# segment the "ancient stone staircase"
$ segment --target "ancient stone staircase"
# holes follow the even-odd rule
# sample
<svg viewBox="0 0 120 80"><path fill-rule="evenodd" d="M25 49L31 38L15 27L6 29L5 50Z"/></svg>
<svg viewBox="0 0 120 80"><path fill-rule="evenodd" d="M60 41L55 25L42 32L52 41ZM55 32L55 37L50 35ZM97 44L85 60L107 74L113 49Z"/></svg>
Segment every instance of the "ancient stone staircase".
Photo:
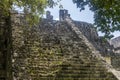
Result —
<svg viewBox="0 0 120 80"><path fill-rule="evenodd" d="M103 67L102 63L97 60L96 58L92 57L92 55L90 51L91 50L87 50L87 46L85 45L81 42L82 43L73 42L72 44L74 45L72 46L71 47L72 50L73 48L72 53L72 54L66 56L68 57L67 60L66 59L64 63L63 63L61 71L58 73L55 80L118 80L110 73L106 71L108 70L104 68L106 67ZM74 50L75 47L73 46L75 45L80 47L76 47L76 49ZM79 52L76 51L81 51Z"/></svg>
<svg viewBox="0 0 120 80"><path fill-rule="evenodd" d="M103 57L99 54L98 54L99 52L95 50L95 48L89 42L80 32L75 26L75 25L67 23L63 21L64 22L59 23L59 27L58 25L53 28L52 26L52 30L56 32L51 33L54 35L50 35L47 33L51 32L50 26L49 25L49 29L45 28L46 31L43 29L43 32L41 32L41 36L44 31L46 33L43 38L42 38L45 43L45 45L42 41L42 45L44 45L40 47L42 48L44 48L48 47L49 45L51 49L54 46L46 43L48 42L51 43L55 41L54 38L55 35L59 35L60 39L60 44L56 44L60 46L61 46L62 50L63 51L59 54L62 54L64 58L63 57L62 65L56 65L56 67L54 63L54 66L47 66L54 61L53 58L48 60L44 59L43 60L39 58L32 60L33 61L28 63L35 63L33 64L37 66L36 67L32 67L32 64L30 65L32 70L33 70L34 74L30 75L33 77L30 79L35 80L118 80L111 72L110 73L106 67L112 67L108 65L104 62L105 61L100 58ZM42 73L40 72L46 73L50 73L55 71L55 69L59 70L55 72L54 75L48 74L38 75ZM33 53L33 55L35 59L35 55ZM39 65L40 64L42 65L42 67ZM43 26L45 24L44 22ZM45 40L44 38L46 36ZM42 62L44 64L41 64ZM72 29L71 27L72 25ZM58 32L57 30L58 28ZM46 47L44 46L46 45ZM49 50L48 52L50 52ZM40 61L41 63L39 63ZM46 55L46 52L45 53Z"/></svg>
<svg viewBox="0 0 120 80"><path fill-rule="evenodd" d="M119 80L119 77L117 76L116 78L116 75L119 75L117 72L111 71L110 72L111 66L107 64L104 60L104 59L99 53L93 46L79 30L73 22L72 20L68 19L65 20L67 21L55 22L54 25L50 22L44 21L39 26L37 29L39 34L37 36L42 39L40 39L33 37L31 38L34 39L30 42L36 42L41 44L39 46L38 44L35 46L29 46L30 49L33 49L33 52L31 51L29 56L26 57L26 60L28 57L27 66L23 65L23 67L25 66L24 70L20 71L21 70L16 71L21 75L18 75L16 79L23 80ZM27 76L24 74L22 73L26 72L26 69L28 71ZM39 48L39 51L36 52L35 48ZM52 52L50 51L53 51L53 55L49 54ZM41 57L41 53L45 55ZM22 58L20 58L16 58L16 60L18 60ZM17 69L19 69L23 68L19 65L20 68ZM60 39L58 40L54 39L56 38ZM19 63L15 63L16 66ZM36 31L32 30L35 32L38 32ZM22 61L25 63L23 59ZM56 53L61 52L58 54Z"/></svg>
<svg viewBox="0 0 120 80"><path fill-rule="evenodd" d="M78 36L79 38L83 39L83 41L90 49L91 51L92 49L92 56L97 58L99 60L104 60L100 63L103 63L101 65L105 67L108 71L112 72L113 75L116 76L117 79L120 80L120 72L115 70L116 69L113 69L111 65L110 65L105 62L103 61L105 61L103 57L101 56L99 51L97 51L94 47L87 39L83 34L82 36L82 34L79 30L75 25L71 19L70 18L66 18L66 22L68 23L68 26L69 24L73 32L75 32ZM100 66L99 64L97 67ZM93 61L92 60L92 62L93 62ZM85 68L85 67L84 66L84 68ZM111 79L112 79L112 78L111 77ZM87 80L88 80L88 79L87 78ZM109 78L109 80L110 80L110 79ZM114 80L114 79L113 78L113 80Z"/></svg>

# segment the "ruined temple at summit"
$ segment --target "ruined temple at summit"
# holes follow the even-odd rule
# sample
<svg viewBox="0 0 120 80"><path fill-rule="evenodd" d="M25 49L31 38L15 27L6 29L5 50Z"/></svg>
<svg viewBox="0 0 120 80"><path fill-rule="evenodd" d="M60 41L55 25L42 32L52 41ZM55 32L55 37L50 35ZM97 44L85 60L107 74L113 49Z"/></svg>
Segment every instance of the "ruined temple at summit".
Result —
<svg viewBox="0 0 120 80"><path fill-rule="evenodd" d="M59 12L59 20L53 20L53 17L49 11L46 12L46 18L40 20L39 24L35 25L32 28L27 25L23 15L14 14L12 17L12 21L13 30L12 34L13 40L13 53L12 62L13 80L120 80L120 71L119 73L120 66L116 65L115 63L119 61L112 57L116 57L116 55L114 55L114 48L107 41L103 41L101 37L99 37L97 32L93 25L89 23L85 22L77 21L72 20L69 13L68 14L68 10L62 9Z"/></svg>

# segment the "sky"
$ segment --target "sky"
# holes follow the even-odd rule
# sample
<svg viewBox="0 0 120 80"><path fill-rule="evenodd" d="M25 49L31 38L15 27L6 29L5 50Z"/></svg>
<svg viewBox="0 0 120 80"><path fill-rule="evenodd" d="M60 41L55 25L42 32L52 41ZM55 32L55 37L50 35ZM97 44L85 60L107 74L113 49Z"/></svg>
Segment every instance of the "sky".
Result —
<svg viewBox="0 0 120 80"><path fill-rule="evenodd" d="M72 19L74 20L86 22L90 23L94 23L94 16L93 18L94 13L90 11L88 7L86 7L86 9L81 12L80 12L79 8L77 8L75 4L73 4L72 0L63 0L58 4L62 4L64 9L67 9L69 14L70 14ZM52 13L50 14L53 15L53 19L55 20L59 20L59 6L57 6L53 8L47 8L46 11L48 10ZM113 38L120 36L120 32L118 31L113 33L115 37ZM101 33L97 33L101 36L103 35ZM57 0L53 0L55 1Z"/></svg>

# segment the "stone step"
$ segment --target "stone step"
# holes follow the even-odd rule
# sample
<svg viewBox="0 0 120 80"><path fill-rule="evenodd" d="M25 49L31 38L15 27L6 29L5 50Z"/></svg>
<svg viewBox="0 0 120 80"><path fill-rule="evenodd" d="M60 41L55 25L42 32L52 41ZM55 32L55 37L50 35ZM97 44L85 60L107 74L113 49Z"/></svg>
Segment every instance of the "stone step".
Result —
<svg viewBox="0 0 120 80"><path fill-rule="evenodd" d="M104 78L81 78L77 77L73 79L74 78L68 78L70 77L66 78L68 77L64 78L57 78L54 80L116 80L113 78L108 79ZM45 80L44 78L43 80Z"/></svg>

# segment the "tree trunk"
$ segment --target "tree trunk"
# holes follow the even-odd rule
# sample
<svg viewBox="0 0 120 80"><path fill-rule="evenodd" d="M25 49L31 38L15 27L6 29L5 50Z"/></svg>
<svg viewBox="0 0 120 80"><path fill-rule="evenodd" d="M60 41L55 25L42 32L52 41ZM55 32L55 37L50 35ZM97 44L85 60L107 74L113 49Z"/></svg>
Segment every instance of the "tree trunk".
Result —
<svg viewBox="0 0 120 80"><path fill-rule="evenodd" d="M12 34L11 19L10 14L8 15L6 15L4 11L1 9L0 10L0 80L12 80L12 62L11 64L12 60L12 57L11 59L12 53Z"/></svg>

